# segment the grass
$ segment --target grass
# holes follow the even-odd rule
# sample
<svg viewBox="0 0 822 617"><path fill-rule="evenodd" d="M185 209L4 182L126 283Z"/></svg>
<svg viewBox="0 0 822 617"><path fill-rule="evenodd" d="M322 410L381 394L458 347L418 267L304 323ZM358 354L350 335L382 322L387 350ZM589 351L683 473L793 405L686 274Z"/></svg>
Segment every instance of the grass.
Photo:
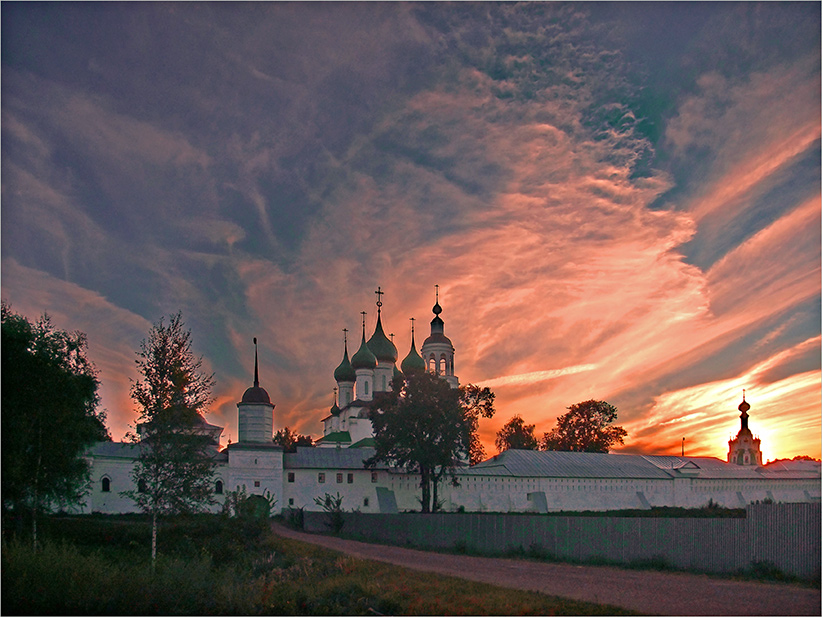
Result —
<svg viewBox="0 0 822 617"><path fill-rule="evenodd" d="M35 554L27 537L4 539L2 550L2 613L7 614L293 614L300 615L429 614L542 614L631 614L616 607L561 599L536 593L505 589L349 557L329 550L272 535L266 523L210 516L165 521L159 533L159 556L155 573L151 571L149 556L150 526L142 517L53 517L42 522L43 546Z"/></svg>

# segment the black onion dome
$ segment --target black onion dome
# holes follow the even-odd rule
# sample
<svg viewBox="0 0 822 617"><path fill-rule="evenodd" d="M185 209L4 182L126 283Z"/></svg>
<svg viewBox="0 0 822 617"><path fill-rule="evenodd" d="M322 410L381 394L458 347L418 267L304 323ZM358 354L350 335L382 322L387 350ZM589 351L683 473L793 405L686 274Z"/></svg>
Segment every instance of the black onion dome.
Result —
<svg viewBox="0 0 822 617"><path fill-rule="evenodd" d="M241 403L261 403L270 404L270 396L264 388L257 386L252 386L244 392Z"/></svg>
<svg viewBox="0 0 822 617"><path fill-rule="evenodd" d="M750 404L746 402L743 397L743 400L738 407L739 411L743 412L743 413L747 412L750 408Z"/></svg>
<svg viewBox="0 0 822 617"><path fill-rule="evenodd" d="M347 343L346 345L343 360L334 372L334 377L337 382L356 382L356 372L349 359L347 348Z"/></svg>
<svg viewBox="0 0 822 617"><path fill-rule="evenodd" d="M332 416L336 417L340 415L341 411L339 407L336 402L335 402L330 411L331 416Z"/></svg>
<svg viewBox="0 0 822 617"><path fill-rule="evenodd" d="M381 318L379 314L374 334L368 342L367 345L378 361L389 362L395 363L398 358L398 353L396 347L387 337L384 332L381 322Z"/></svg>

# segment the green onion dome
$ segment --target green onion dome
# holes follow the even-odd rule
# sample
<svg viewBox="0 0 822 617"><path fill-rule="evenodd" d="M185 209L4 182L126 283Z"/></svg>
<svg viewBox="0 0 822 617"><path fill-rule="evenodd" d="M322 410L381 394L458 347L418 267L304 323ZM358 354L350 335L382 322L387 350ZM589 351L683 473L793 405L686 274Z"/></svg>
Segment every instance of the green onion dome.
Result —
<svg viewBox="0 0 822 617"><path fill-rule="evenodd" d="M378 361L395 363L398 358L398 353L396 347L386 336L382 327L380 314L378 312L378 319L374 334L368 342L367 345Z"/></svg>
<svg viewBox="0 0 822 617"><path fill-rule="evenodd" d="M407 375L417 372L418 373L424 372L426 368L425 362L415 348L414 335L412 331L412 339L410 351L401 364L402 372Z"/></svg>
<svg viewBox="0 0 822 617"><path fill-rule="evenodd" d="M338 383L345 382L356 382L356 372L349 359L347 348L347 341L345 345L344 357L341 363L334 371L334 378Z"/></svg>
<svg viewBox="0 0 822 617"><path fill-rule="evenodd" d="M368 346L365 339L364 327L361 346L351 359L351 364L354 369L374 369L377 364L377 359Z"/></svg>
<svg viewBox="0 0 822 617"><path fill-rule="evenodd" d="M330 415L336 417L340 415L341 411L339 407L335 400L335 402L330 410Z"/></svg>
<svg viewBox="0 0 822 617"><path fill-rule="evenodd" d="M397 377L402 378L404 378L404 375L395 365L393 369L393 378L396 379Z"/></svg>

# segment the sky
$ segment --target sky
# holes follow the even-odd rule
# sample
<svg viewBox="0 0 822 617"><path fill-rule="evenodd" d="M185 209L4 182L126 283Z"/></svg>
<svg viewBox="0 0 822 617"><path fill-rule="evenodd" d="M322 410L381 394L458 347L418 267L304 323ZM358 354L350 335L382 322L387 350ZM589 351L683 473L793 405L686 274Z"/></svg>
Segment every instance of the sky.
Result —
<svg viewBox="0 0 822 617"><path fill-rule="evenodd" d="M217 382L207 420L225 427L223 443L237 440L237 402L253 380L254 336L259 339L260 381L272 398L275 425L318 437L334 396L333 372L343 356L343 328L350 330L352 353L360 343L362 310L370 337L376 320L375 289L383 289L382 322L404 358L410 347L410 317L415 318L417 348L428 334L437 284L445 331L455 345L455 371L461 382L489 386L496 394L496 415L479 426L489 456L496 431L515 414L547 433L571 404L590 399L606 400L619 409L617 422L629 432L621 452L680 453L726 458L729 439L737 433L743 388L751 405L749 426L761 439L764 460L820 454L822 393L820 362L820 3L325 3L2 3L2 299L31 320L47 311L56 327L86 332L111 436L119 441L138 417L129 393L140 343L157 320L181 310L198 356Z"/></svg>

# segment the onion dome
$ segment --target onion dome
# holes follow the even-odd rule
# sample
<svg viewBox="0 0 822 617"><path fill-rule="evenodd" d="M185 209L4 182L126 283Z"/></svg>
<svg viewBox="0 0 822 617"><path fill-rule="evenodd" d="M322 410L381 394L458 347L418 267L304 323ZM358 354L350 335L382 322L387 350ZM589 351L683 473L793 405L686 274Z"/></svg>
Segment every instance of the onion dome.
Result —
<svg viewBox="0 0 822 617"><path fill-rule="evenodd" d="M334 403L331 408L330 411L330 415L334 417L336 417L340 415L341 411L337 403L336 389L335 387L334 394Z"/></svg>
<svg viewBox="0 0 822 617"><path fill-rule="evenodd" d="M258 403L271 404L269 395L266 390L259 386L258 367L257 344L256 336L253 340L255 347L255 362L254 385L246 390L242 398L241 403L249 403L253 404Z"/></svg>
<svg viewBox="0 0 822 617"><path fill-rule="evenodd" d="M378 317L374 333L368 343L368 347L376 357L378 361L395 363L398 358L398 352L393 342L388 339L385 334L381 322L381 297L384 293L379 286L376 292L377 298Z"/></svg>
<svg viewBox="0 0 822 617"><path fill-rule="evenodd" d="M404 374L395 366L394 365L393 372L393 379L399 378L404 379Z"/></svg>
<svg viewBox="0 0 822 617"><path fill-rule="evenodd" d="M351 359L351 364L354 369L374 369L377 364L377 359L367 345L365 337L365 320L363 316L362 337L361 346Z"/></svg>
<svg viewBox="0 0 822 617"><path fill-rule="evenodd" d="M396 347L387 337L384 332L381 322L380 313L378 309L378 316L377 323L374 334L368 342L367 345L378 361L395 363L398 358L398 353Z"/></svg>
<svg viewBox="0 0 822 617"><path fill-rule="evenodd" d="M743 413L745 413L749 410L751 406L746 402L745 397L744 390L743 393L743 400L738 407L739 411Z"/></svg>
<svg viewBox="0 0 822 617"><path fill-rule="evenodd" d="M421 356L420 356L415 347L413 320L412 318L412 338L410 350L408 354L403 360L401 365L402 371L407 375L416 372L425 372L426 366L425 362Z"/></svg>
<svg viewBox="0 0 822 617"><path fill-rule="evenodd" d="M356 372L349 359L347 348L347 335L344 344L344 357L341 363L334 371L334 378L338 383L345 382L356 382Z"/></svg>

